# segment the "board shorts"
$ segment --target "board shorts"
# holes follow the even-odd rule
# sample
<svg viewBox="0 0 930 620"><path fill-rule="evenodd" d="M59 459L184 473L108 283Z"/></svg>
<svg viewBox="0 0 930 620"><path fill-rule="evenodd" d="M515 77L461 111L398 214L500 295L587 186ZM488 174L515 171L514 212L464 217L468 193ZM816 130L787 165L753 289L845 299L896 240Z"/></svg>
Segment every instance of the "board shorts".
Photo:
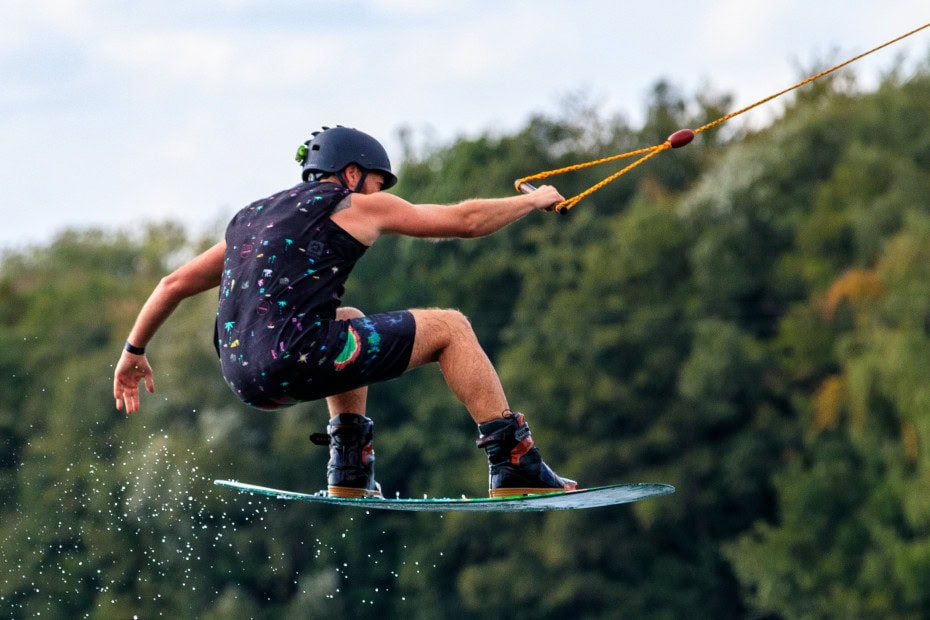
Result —
<svg viewBox="0 0 930 620"><path fill-rule="evenodd" d="M409 366L416 330L415 319L410 311L394 311L345 320L322 321L316 328L302 331L299 338L291 341L273 365L265 369L257 380L241 382L233 388L247 404L260 409L276 409L343 393L400 376Z"/></svg>

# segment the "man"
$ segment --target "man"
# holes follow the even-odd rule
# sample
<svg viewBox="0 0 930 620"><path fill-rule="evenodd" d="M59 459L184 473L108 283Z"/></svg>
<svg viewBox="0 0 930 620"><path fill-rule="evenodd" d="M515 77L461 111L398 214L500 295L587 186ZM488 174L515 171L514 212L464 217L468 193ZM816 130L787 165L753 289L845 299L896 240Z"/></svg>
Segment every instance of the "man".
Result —
<svg viewBox="0 0 930 620"><path fill-rule="evenodd" d="M139 381L153 393L152 369L144 355L146 345L183 298L220 286L214 339L226 382L246 404L268 410L325 397L331 418L324 439L330 446L328 493L340 497L381 497L380 487L374 479L371 420L366 416L367 386L431 362L438 362L447 384L479 426L479 443L489 458L489 492L492 497L576 489L576 482L558 477L541 459L522 414L511 411L499 379L466 318L456 310L418 309L366 316L358 309L340 306L345 282L356 262L382 234L399 234L423 238L480 237L494 232L536 210L547 211L564 198L548 185L527 194L497 199L474 199L451 205L414 205L385 191L397 182L384 147L369 135L353 128L337 127L315 133L297 152L303 168L303 183L243 208L229 223L224 240L161 280L143 307L131 331L114 376L116 407L130 413L139 409Z"/></svg>

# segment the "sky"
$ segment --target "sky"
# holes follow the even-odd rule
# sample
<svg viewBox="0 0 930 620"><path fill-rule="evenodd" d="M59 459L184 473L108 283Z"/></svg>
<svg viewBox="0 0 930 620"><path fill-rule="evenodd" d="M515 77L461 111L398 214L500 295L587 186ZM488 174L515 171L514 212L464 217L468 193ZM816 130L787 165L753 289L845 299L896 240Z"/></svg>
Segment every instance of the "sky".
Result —
<svg viewBox="0 0 930 620"><path fill-rule="evenodd" d="M400 130L412 131L414 145L447 144L458 138L519 130L533 114L559 115L567 98L582 94L605 117L622 116L635 126L641 120L651 87L665 79L689 98L706 90L732 95L738 108L799 82L811 68L847 59L930 22L928 0L656 0L633 2L614 0L140 0L5 0L0 32L0 187L3 191L0 251L46 244L65 229L140 230L147 222L177 221L194 233L217 230L239 207L298 181L295 148L320 126L340 124L359 128L382 140L396 166L401 161ZM906 67L930 60L929 28L853 65L860 86L870 88L899 61ZM758 123L777 118L772 106Z"/></svg>

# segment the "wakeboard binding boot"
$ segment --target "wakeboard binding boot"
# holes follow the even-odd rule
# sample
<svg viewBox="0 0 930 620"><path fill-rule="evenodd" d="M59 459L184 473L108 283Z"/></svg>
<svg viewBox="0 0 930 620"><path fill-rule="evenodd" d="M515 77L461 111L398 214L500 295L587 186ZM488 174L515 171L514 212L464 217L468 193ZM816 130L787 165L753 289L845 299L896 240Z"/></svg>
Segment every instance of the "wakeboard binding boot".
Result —
<svg viewBox="0 0 930 620"><path fill-rule="evenodd" d="M374 423L370 418L359 414L338 414L330 420L327 429L330 457L327 468L328 495L332 497L351 498L383 498L380 486L374 479L374 451L372 446L373 428Z"/></svg>
<svg viewBox="0 0 930 620"><path fill-rule="evenodd" d="M493 498L570 491L577 489L577 483L572 480L560 477L542 460L539 450L535 446L527 423L523 414L507 410L503 417L478 425L480 437L476 442L477 446L483 448L487 454L489 463L489 495Z"/></svg>

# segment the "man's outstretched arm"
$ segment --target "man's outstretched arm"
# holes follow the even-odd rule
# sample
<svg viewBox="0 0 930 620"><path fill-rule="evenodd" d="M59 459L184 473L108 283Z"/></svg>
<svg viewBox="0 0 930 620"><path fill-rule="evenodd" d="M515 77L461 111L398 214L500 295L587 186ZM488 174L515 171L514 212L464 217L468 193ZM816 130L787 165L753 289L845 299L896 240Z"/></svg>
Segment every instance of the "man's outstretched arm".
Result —
<svg viewBox="0 0 930 620"><path fill-rule="evenodd" d="M164 322L184 299L218 286L221 279L225 250L225 242L220 242L162 279L144 304L126 341L136 348L144 348ZM127 414L139 410L139 383L143 380L148 392L154 392L152 370L144 354L135 354L124 350L117 364L114 376L114 396L117 409L125 409Z"/></svg>

